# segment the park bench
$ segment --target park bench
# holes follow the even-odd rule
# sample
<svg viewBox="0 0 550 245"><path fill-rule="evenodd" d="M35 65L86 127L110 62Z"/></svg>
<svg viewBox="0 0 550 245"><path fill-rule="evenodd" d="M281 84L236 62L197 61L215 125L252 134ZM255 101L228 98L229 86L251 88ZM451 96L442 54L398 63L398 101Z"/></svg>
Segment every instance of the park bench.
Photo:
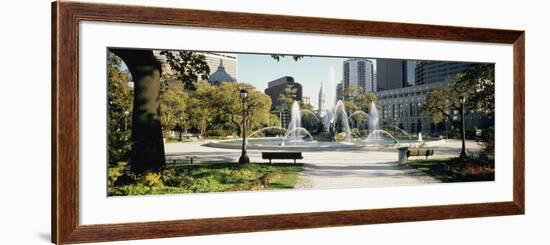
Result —
<svg viewBox="0 0 550 245"><path fill-rule="evenodd" d="M182 160L189 162L187 163L193 164L194 160L198 157L194 156L184 156L186 157ZM167 163L170 164L176 165L180 159L172 159L172 160Z"/></svg>
<svg viewBox="0 0 550 245"><path fill-rule="evenodd" d="M434 152L434 150L432 149L411 149L407 150L407 158L413 156L425 156L426 158L426 160L429 156L433 156Z"/></svg>
<svg viewBox="0 0 550 245"><path fill-rule="evenodd" d="M303 159L302 152L262 152L262 158L265 159L269 159L269 163L271 164L272 163L272 159L293 159L295 164L296 164L296 159Z"/></svg>

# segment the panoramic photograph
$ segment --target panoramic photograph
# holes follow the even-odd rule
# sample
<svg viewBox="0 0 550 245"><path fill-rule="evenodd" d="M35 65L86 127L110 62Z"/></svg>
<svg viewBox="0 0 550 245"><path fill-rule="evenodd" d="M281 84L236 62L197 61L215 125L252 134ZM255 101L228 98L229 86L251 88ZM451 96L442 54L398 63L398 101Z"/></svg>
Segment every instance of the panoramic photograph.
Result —
<svg viewBox="0 0 550 245"><path fill-rule="evenodd" d="M240 53L209 51L140 49L111 47L106 50L107 64L107 190L108 196L117 196L311 189L382 187L485 181L495 181L494 149L495 79L493 63L480 63L449 61L394 59L368 57L333 57L298 54Z"/></svg>

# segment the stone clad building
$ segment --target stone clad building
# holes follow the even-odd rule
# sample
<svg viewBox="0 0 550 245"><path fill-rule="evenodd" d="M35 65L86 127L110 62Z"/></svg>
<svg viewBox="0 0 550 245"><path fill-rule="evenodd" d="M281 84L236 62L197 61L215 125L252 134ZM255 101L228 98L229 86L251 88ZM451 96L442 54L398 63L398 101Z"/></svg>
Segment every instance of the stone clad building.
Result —
<svg viewBox="0 0 550 245"><path fill-rule="evenodd" d="M435 136L443 135L452 129L452 122L443 122L436 125L432 121L430 116L426 113L422 109L426 102L426 97L429 92L440 88L449 84L452 76L467 69L470 63L460 62L426 61L420 61L415 63L415 84L408 84L403 81L402 86L397 87L388 85L378 85L383 88L392 87L392 89L380 90L377 93L378 104L381 108L381 123L384 125L391 125L396 126L410 133L416 134L421 131L424 134ZM485 128L487 124L487 119L477 112L472 112L466 115L465 122L467 131L472 131ZM453 111L453 120L459 120L459 111ZM384 81L383 79L377 82Z"/></svg>

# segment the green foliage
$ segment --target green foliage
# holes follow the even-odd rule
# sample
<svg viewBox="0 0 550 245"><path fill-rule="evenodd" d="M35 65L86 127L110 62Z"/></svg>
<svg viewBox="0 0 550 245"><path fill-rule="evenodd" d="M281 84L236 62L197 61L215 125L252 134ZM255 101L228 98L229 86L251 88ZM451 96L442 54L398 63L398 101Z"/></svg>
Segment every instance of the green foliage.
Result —
<svg viewBox="0 0 550 245"><path fill-rule="evenodd" d="M200 54L190 51L166 51L166 50L159 53L166 58L166 63L169 65L170 71L164 72L165 76L167 78L183 82L184 87L189 90L195 90L195 83L200 80L207 80L210 73L210 69L207 63L204 55Z"/></svg>
<svg viewBox="0 0 550 245"><path fill-rule="evenodd" d="M475 64L470 67L464 75L463 80L467 82L469 86L471 86L470 90L468 90L469 95L469 100L475 103L473 107L477 110L486 114L490 118L494 118L495 100L495 87L494 64Z"/></svg>
<svg viewBox="0 0 550 245"><path fill-rule="evenodd" d="M110 188L114 187L115 184L119 177L120 177L124 174L124 170L127 169L127 164L124 162L119 162L118 164L111 166L108 169L108 187Z"/></svg>
<svg viewBox="0 0 550 245"><path fill-rule="evenodd" d="M131 150L131 142L130 137L131 133L133 94L132 88L128 84L130 77L129 72L122 69L122 61L117 56L110 52L108 52L107 76L108 82L108 113L107 117L108 123L108 161L110 165L115 165L120 161L127 161Z"/></svg>
<svg viewBox="0 0 550 245"><path fill-rule="evenodd" d="M303 101L299 101L297 99L298 88L297 88L292 84L288 84L285 88L284 92L280 94L278 98L277 99L278 102L284 104L289 111L291 109L294 102L298 101L300 107L302 111L303 110L308 110L312 111L314 109L313 105L304 103Z"/></svg>
<svg viewBox="0 0 550 245"><path fill-rule="evenodd" d="M284 93L281 93L277 99L279 103L281 103L285 105L290 110L292 107L292 105L297 98L298 87L297 89L293 84L288 84L285 88Z"/></svg>
<svg viewBox="0 0 550 245"><path fill-rule="evenodd" d="M372 102L376 103L377 99L376 94L372 92L364 93L363 88L356 86L350 86L344 90L342 94L345 95L343 99L346 109L351 112L356 111L369 111Z"/></svg>
<svg viewBox="0 0 550 245"><path fill-rule="evenodd" d="M214 116L218 123L226 126L225 128L230 132L234 132L239 135L241 134L241 128L243 112L243 103L239 91L244 88L248 91L248 97L247 97L244 110L246 111L248 129L254 130L266 126L270 123L270 113L271 101L270 97L266 95L262 92L255 89L252 85L244 83L237 83L223 82L221 85L217 86L213 93L214 98L209 104L215 109Z"/></svg>
<svg viewBox="0 0 550 245"><path fill-rule="evenodd" d="M276 114L270 114L269 117L269 121L268 126L273 126L280 127L282 126L281 121L278 115Z"/></svg>
<svg viewBox="0 0 550 245"><path fill-rule="evenodd" d="M492 126L482 131L481 143L482 149L482 153L489 156L493 156L494 158L495 151L494 153L495 147L495 143L494 126Z"/></svg>
<svg viewBox="0 0 550 245"><path fill-rule="evenodd" d="M155 187L159 187L163 186L163 183L161 179L161 175L159 173L149 172L151 173L147 173L142 179L143 183L143 185L151 188Z"/></svg>
<svg viewBox="0 0 550 245"><path fill-rule="evenodd" d="M440 89L431 91L427 94L426 101L424 108L431 116L433 123L436 124L443 122L445 119L445 117L448 117L448 120L453 120L450 114L451 106L451 101L447 95L448 91L447 87Z"/></svg>
<svg viewBox="0 0 550 245"><path fill-rule="evenodd" d="M134 182L119 185L109 186L109 195L135 195L152 194L185 193L220 192L271 189L284 189L293 188L298 179L298 172L302 170L302 166L293 164L280 164L274 165L256 164L255 163L242 165L232 164L198 164L168 167L159 173L149 173L148 175L137 177Z"/></svg>
<svg viewBox="0 0 550 245"><path fill-rule="evenodd" d="M452 112L461 109L461 104L459 99L461 96L465 98L465 108L466 114L473 110L483 113L492 119L494 113L494 64L473 64L467 70L462 73L456 74L451 78L452 80L450 84L439 89L431 91L427 96L423 110L431 116L434 123L442 122L446 117L449 121L453 122Z"/></svg>
<svg viewBox="0 0 550 245"><path fill-rule="evenodd" d="M248 90L248 97L246 103L246 107L248 123L247 124L250 130L254 130L275 123L269 111L271 106L271 101L269 97L263 93L257 90L250 84L241 83L223 82L217 85L213 85L206 81L200 81L195 84L195 90L183 90L180 84L176 83L165 83L161 98L161 122L165 131L179 129L178 126L185 131L188 129L197 129L200 135L207 137L215 136L218 137L223 137L234 134L240 135L241 131L243 104L239 94L240 89L244 88Z"/></svg>
<svg viewBox="0 0 550 245"><path fill-rule="evenodd" d="M285 58L287 56L283 55L277 54L272 54L271 57L278 62L279 62L281 58ZM298 61L304 57L305 56L296 55L292 55L292 59L295 61Z"/></svg>
<svg viewBox="0 0 550 245"><path fill-rule="evenodd" d="M212 104L216 99L215 95L215 91L217 87L212 85L206 81L199 81L196 85L196 89L189 94L190 122L193 126L199 129L201 135L204 135L206 131L208 126L213 119L213 114L216 109Z"/></svg>
<svg viewBox="0 0 550 245"><path fill-rule="evenodd" d="M189 119L190 115L189 110L189 93L184 92L180 83L168 82L164 82L163 87L161 91L161 122L164 131L171 130L179 129L185 131L189 128L190 124Z"/></svg>

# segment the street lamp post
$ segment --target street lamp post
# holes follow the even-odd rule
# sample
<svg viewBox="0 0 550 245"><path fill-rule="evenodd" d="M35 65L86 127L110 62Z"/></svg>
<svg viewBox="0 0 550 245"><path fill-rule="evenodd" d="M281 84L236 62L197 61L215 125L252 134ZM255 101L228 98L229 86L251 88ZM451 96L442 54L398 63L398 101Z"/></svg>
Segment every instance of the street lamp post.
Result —
<svg viewBox="0 0 550 245"><path fill-rule="evenodd" d="M459 99L461 107L461 122L462 130L461 134L462 142L462 149L460 154L460 158L465 158L466 156L465 136L465 103L466 99L464 96L460 96Z"/></svg>
<svg viewBox="0 0 550 245"><path fill-rule="evenodd" d="M247 90L241 88L240 92L240 96L242 100L243 106L243 111L242 130L242 134L243 138L242 145L242 152L239 161L240 164L249 163L250 161L248 155L247 157L246 144L246 118L247 114L246 109L246 100L248 95Z"/></svg>
<svg viewBox="0 0 550 245"><path fill-rule="evenodd" d="M183 127L180 126L179 129L179 133L178 131L179 135L179 140L180 142L183 141L182 135L183 133ZM180 122L182 122L184 118L182 117L184 116L180 116ZM179 127L179 122L178 125Z"/></svg>

